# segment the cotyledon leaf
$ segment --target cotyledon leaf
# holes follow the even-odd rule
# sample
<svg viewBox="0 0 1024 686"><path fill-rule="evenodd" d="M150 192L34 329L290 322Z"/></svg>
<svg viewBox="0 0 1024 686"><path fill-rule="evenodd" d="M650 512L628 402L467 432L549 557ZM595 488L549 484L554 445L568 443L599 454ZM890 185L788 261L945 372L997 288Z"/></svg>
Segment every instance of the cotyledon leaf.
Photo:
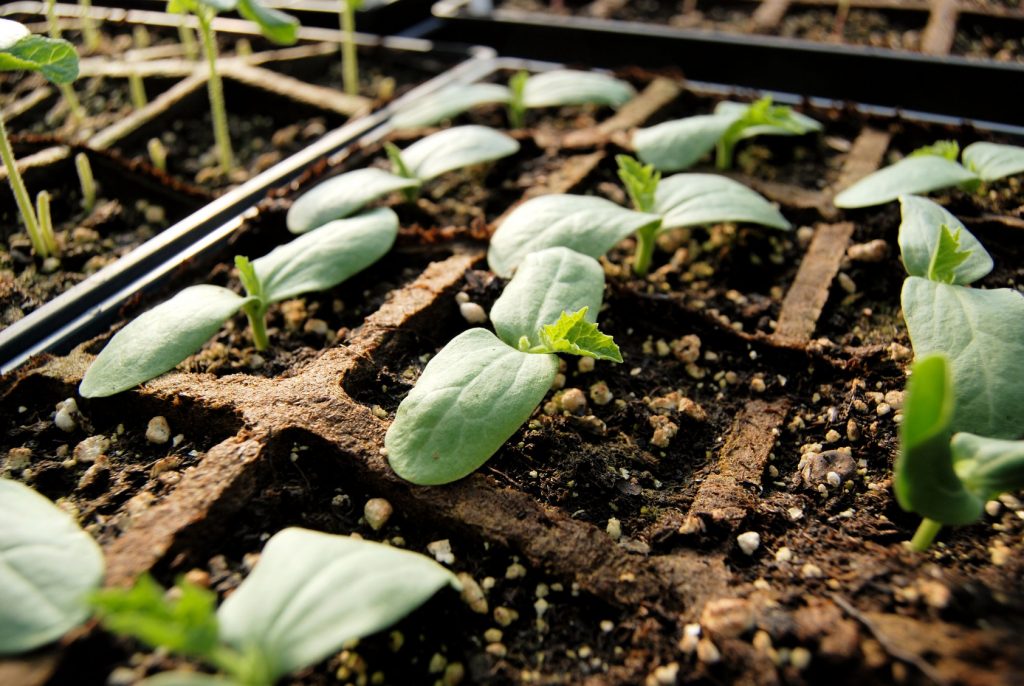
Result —
<svg viewBox="0 0 1024 686"><path fill-rule="evenodd" d="M954 268L954 284L967 285L987 275L993 269L993 261L988 252L957 218L935 202L918 196L908 195L900 197L902 220L899 229L898 239L905 268L910 275L927 278L934 254L939 245L943 226L959 236L959 250L970 252L970 256Z"/></svg>
<svg viewBox="0 0 1024 686"><path fill-rule="evenodd" d="M425 137L401 151L401 158L413 176L423 181L427 181L449 171L501 158L513 154L519 150L519 143L510 136L485 126L469 125L447 129Z"/></svg>
<svg viewBox="0 0 1024 686"><path fill-rule="evenodd" d="M505 103L510 99L511 95L508 87L500 84L478 83L446 88L422 98L401 109L392 117L391 122L396 129L423 127L430 126L480 105L491 103Z"/></svg>
<svg viewBox="0 0 1024 686"><path fill-rule="evenodd" d="M967 146L962 152L962 161L968 169L975 172L983 181L991 181L1024 172L1024 147L984 142L977 142Z"/></svg>
<svg viewBox="0 0 1024 686"><path fill-rule="evenodd" d="M232 316L250 300L222 287L210 285L199 285L186 288L169 300L145 312L115 334L89 367L79 387L82 397L104 397L128 389L168 371L197 350Z"/></svg>
<svg viewBox="0 0 1024 686"><path fill-rule="evenodd" d="M56 39L38 35L25 35L0 51L0 71L26 70L39 72L48 80L56 84L67 84L75 80L79 72L79 61L74 46L66 40ZM19 33L16 29L8 29L6 40L11 40Z"/></svg>
<svg viewBox="0 0 1024 686"><path fill-rule="evenodd" d="M340 649L344 643L376 633L407 615L444 587L461 588L454 574L422 554L369 541L290 527L274 535L265 546L254 570L221 606L217 613L222 641L240 650L257 648L272 667L276 677L316 663Z"/></svg>
<svg viewBox="0 0 1024 686"><path fill-rule="evenodd" d="M332 221L350 216L372 201L393 192L418 186L420 182L416 179L406 178L381 169L369 168L348 172L322 182L299 197L290 207L286 217L287 228L293 233L305 233Z"/></svg>
<svg viewBox="0 0 1024 686"><path fill-rule="evenodd" d="M857 208L878 205L894 200L903 195L927 193L939 189L977 181L979 176L955 162L933 154L905 158L892 165L868 175L836 195L833 203L840 208Z"/></svg>
<svg viewBox="0 0 1024 686"><path fill-rule="evenodd" d="M788 229L792 226L781 214L777 208L760 195L737 181L719 175L694 173L673 175L662 180L657 187L653 212L663 216L661 230L722 222L749 222L780 229Z"/></svg>
<svg viewBox="0 0 1024 686"><path fill-rule="evenodd" d="M278 44L290 45L295 43L297 39L298 20L292 16L276 9L264 6L259 0L237 0L237 10L244 18L259 24L262 34Z"/></svg>
<svg viewBox="0 0 1024 686"><path fill-rule="evenodd" d="M528 254L491 309L490 317L499 338L512 347L518 347L521 337L526 336L532 345L539 345L542 326L556 321L563 312L575 312L587 307L586 320L594 324L602 301L605 281L603 268L596 260L564 247L555 247Z"/></svg>
<svg viewBox="0 0 1024 686"><path fill-rule="evenodd" d="M458 480L482 466L529 417L549 389L558 371L559 361L556 355L526 353L509 346L485 329L475 328L464 332L449 342L427 365L413 389L400 405L385 438L388 461L399 476L419 485L438 485Z"/></svg>
<svg viewBox="0 0 1024 686"><path fill-rule="evenodd" d="M1018 375L1007 371L1018 369L1024 354L1024 296L1011 289L984 290L935 282L911 275L904 283L902 294L903 310L916 357L943 352L950 360L956 397L956 407L952 429L998 438L1018 438L1024 426L1024 385Z"/></svg>
<svg viewBox="0 0 1024 686"><path fill-rule="evenodd" d="M646 164L653 164L658 170L667 172L684 170L694 165L705 155L714 149L716 144L730 126L739 119L742 113L725 113L719 114L700 115L666 122L648 128L636 130L631 142L639 158Z"/></svg>
<svg viewBox="0 0 1024 686"><path fill-rule="evenodd" d="M954 468L965 487L983 502L994 498L1003 493L1019 490L1024 486L1024 441L988 438L969 433L959 433L954 435L951 444Z"/></svg>
<svg viewBox="0 0 1024 686"><path fill-rule="evenodd" d="M104 566L103 554L93 539L79 527L73 518L46 498L24 484L8 479L0 479L0 655L12 655L31 650L56 640L86 619L91 614L86 598L102 581Z"/></svg>
<svg viewBox="0 0 1024 686"><path fill-rule="evenodd" d="M508 277L529 253L556 246L566 247L597 259L624 238L643 228L662 221L658 215L633 211L600 197L559 194L552 194L530 199L511 212L498 228L492 237L488 252L488 261L491 268L498 276Z"/></svg>
<svg viewBox="0 0 1024 686"><path fill-rule="evenodd" d="M533 108L590 103L614 106L620 106L632 98L636 92L629 83L605 74L575 70L554 70L530 76L527 80L523 90L523 104L528 108Z"/></svg>

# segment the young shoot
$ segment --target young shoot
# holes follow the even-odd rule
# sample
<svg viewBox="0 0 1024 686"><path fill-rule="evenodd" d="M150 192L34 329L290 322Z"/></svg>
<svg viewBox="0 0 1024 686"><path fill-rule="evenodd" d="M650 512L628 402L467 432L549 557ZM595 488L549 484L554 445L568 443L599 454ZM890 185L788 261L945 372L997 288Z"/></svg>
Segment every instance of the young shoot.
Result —
<svg viewBox="0 0 1024 686"><path fill-rule="evenodd" d="M95 206L97 197L97 188L88 154L81 152L75 155L75 164L82 194L82 198L81 202L83 209L87 212L91 212Z"/></svg>
<svg viewBox="0 0 1024 686"><path fill-rule="evenodd" d="M37 71L52 83L59 85L72 83L78 76L78 57L72 45L66 41L31 34L25 26L10 20L0 19L0 71ZM51 230L50 235L45 235L17 165L2 116L0 116L0 158L7 170L8 179L34 250L39 257L46 258L53 254L56 244Z"/></svg>
<svg viewBox="0 0 1024 686"><path fill-rule="evenodd" d="M918 149L900 161L866 176L836 195L834 202L836 207L848 209L880 205L910 194L922 194L951 187L959 187L968 192L980 190L983 184L1024 172L1024 147L984 142L976 142L965 147L961 156L959 143L952 141L939 141ZM959 154L962 163L956 162Z"/></svg>
<svg viewBox="0 0 1024 686"><path fill-rule="evenodd" d="M154 137L147 141L147 151L151 162L155 168L162 172L166 173L167 169L167 150L159 138Z"/></svg>
<svg viewBox="0 0 1024 686"><path fill-rule="evenodd" d="M415 387L402 402L384 440L389 462L399 476L418 485L437 485L459 480L481 466L525 423L551 387L559 367L558 354L563 353L621 362L621 354L613 339L598 330L596 322L604 291L604 271L597 261L566 248L553 248L528 255L489 313L496 333L480 328L469 329L448 343L426 366Z"/></svg>
<svg viewBox="0 0 1024 686"><path fill-rule="evenodd" d="M138 72L133 72L129 74L129 86L132 103L135 109L142 109L148 104L148 100L145 89L143 78Z"/></svg>
<svg viewBox="0 0 1024 686"><path fill-rule="evenodd" d="M925 517L910 543L912 550L923 551L928 547L943 525L965 525L975 522L982 516L986 502L1004 493L1024 488L1024 441L990 438L970 433L954 433L951 427L958 394L948 359L940 353L921 357L913 366L907 389L900 432L900 451L894 467L894 488L900 507Z"/></svg>
<svg viewBox="0 0 1024 686"><path fill-rule="evenodd" d="M509 123L512 128L522 128L525 124L525 114L528 109L569 105L592 104L619 107L635 96L635 89L628 83L605 74L572 70L554 70L534 75L521 71L511 77L508 85L481 83L449 87L419 100L395 114L391 123L398 129L431 126L481 105L497 103L506 105Z"/></svg>
<svg viewBox="0 0 1024 686"><path fill-rule="evenodd" d="M79 100L70 82L66 83L55 83L67 106L72 123L76 126L80 125L86 117L86 113ZM46 0L46 11L49 37L54 40L61 40L62 37L58 19L56 15L55 0Z"/></svg>
<svg viewBox="0 0 1024 686"><path fill-rule="evenodd" d="M355 43L355 12L362 8L363 0L341 0L340 25L342 36L341 46L344 90L347 94L354 95L359 94L359 87L357 47Z"/></svg>
<svg viewBox="0 0 1024 686"><path fill-rule="evenodd" d="M287 674L311 666L338 652L345 644L388 628L446 587L461 588L454 574L422 554L365 540L290 527L270 537L251 573L217 609L215 593L179 579L175 594L169 594L147 575L139 578L132 589L109 588L91 596L102 626L115 633L134 637L149 645L214 666L226 679L190 671L169 672L141 681L142 686L162 684L272 686Z"/></svg>
<svg viewBox="0 0 1024 686"><path fill-rule="evenodd" d="M679 171L689 168L714 149L717 169L731 169L735 147L740 140L761 135L802 135L824 129L818 121L794 111L788 106L775 105L769 95L749 104L725 101L718 104L713 114L695 116L663 123L635 132L632 142L638 157L661 171Z"/></svg>

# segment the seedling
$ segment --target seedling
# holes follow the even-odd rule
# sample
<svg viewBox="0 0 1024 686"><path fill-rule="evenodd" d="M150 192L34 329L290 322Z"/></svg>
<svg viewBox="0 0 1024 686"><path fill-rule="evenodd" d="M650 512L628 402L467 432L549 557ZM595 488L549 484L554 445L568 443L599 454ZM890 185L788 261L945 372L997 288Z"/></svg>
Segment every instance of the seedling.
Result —
<svg viewBox="0 0 1024 686"><path fill-rule="evenodd" d="M87 212L91 212L95 206L97 195L96 185L88 154L81 152L75 155L75 164L82 194L82 207Z"/></svg>
<svg viewBox="0 0 1024 686"><path fill-rule="evenodd" d="M956 141L939 141L934 144L920 148L893 165L872 173L836 195L834 202L838 208L858 208L884 204L905 195L926 193L950 187L959 187L967 191L974 191L980 188L981 184L1024 172L1024 147L983 142L976 142L963 149L962 164L956 161L961 149Z"/></svg>
<svg viewBox="0 0 1024 686"><path fill-rule="evenodd" d="M359 85L357 55L357 49L354 36L355 30L355 12L363 6L363 0L341 0L340 25L342 34L341 49L342 55L343 81L344 91L351 95L357 95L359 91Z"/></svg>
<svg viewBox="0 0 1024 686"><path fill-rule="evenodd" d="M198 20L203 51L209 70L207 85L220 170L222 174L228 174L234 166L234 161L223 94L223 86L216 65L218 54L212 21L219 12L236 10L245 18L258 24L263 35L276 43L289 44L295 43L298 23L295 18L274 9L265 7L256 0L168 0L167 9L169 13L193 14Z"/></svg>
<svg viewBox="0 0 1024 686"><path fill-rule="evenodd" d="M99 587L104 573L104 557L99 547L71 516L34 490L17 481L0 478L0 657L29 651L52 642L83 622L91 614L86 599L89 593Z"/></svg>
<svg viewBox="0 0 1024 686"><path fill-rule="evenodd" d="M133 72L129 74L129 86L132 103L135 109L142 109L147 105L148 101L142 76L137 72Z"/></svg>
<svg viewBox="0 0 1024 686"><path fill-rule="evenodd" d="M296 200L287 214L287 226L292 233L303 233L327 222L349 216L359 211L372 201L396 191L404 191L407 200L413 200L427 181L453 170L505 157L519 151L519 144L510 136L483 126L463 126L444 130L421 139L402 151L392 144L385 145L392 168L391 172L373 168L357 170L336 176L320 184Z"/></svg>
<svg viewBox="0 0 1024 686"><path fill-rule="evenodd" d="M762 196L731 179L712 174L679 174L662 179L651 165L644 166L628 156L619 155L619 173L636 208L628 210L600 197L552 194L528 200L510 213L492 237L488 253L489 266L498 275L508 277L527 254L547 247L564 246L595 258L601 256L626 237L637 234L637 251L633 270L641 276L646 274L651 262L656 234L672 229L730 221L754 223L785 230L790 228L789 222Z"/></svg>
<svg viewBox="0 0 1024 686"><path fill-rule="evenodd" d="M914 551L923 551L928 547L943 525L966 525L978 520L983 513L985 503L1003 493L1024 488L1024 441L1004 440L967 433L952 433L956 401L960 396L947 358L939 353L920 358L913 366L911 378L908 383L900 432L900 451L894 467L894 488L900 507L925 517L909 545Z"/></svg>
<svg viewBox="0 0 1024 686"><path fill-rule="evenodd" d="M72 45L65 40L33 35L23 25L10 20L0 19L0 71L11 71L24 70L40 72L50 82L58 85L71 83L78 76L78 58ZM51 231L49 235L44 234L17 165L13 150L10 144L2 116L0 116L0 157L8 173L8 178L22 218L36 254L42 258L49 257L54 251L56 243Z"/></svg>
<svg viewBox="0 0 1024 686"><path fill-rule="evenodd" d="M284 675L317 663L339 650L346 643L383 630L416 609L444 587L461 588L454 574L424 555L365 540L289 527L270 538L252 572L216 610L216 594L179 579L176 599L170 601L162 588L149 577L141 577L132 589L106 589L92 596L102 624L115 633L133 636L150 645L205 662L220 671L227 679L186 671L164 673L142 682L151 686L171 684L194 686L272 686Z"/></svg>
<svg viewBox="0 0 1024 686"><path fill-rule="evenodd" d="M251 261L240 255L234 259L247 296L241 296L229 289L209 284L187 287L171 299L142 314L118 332L92 363L80 384L79 391L83 397L104 397L129 389L171 369L195 351L240 310L248 316L256 349L263 350L269 346L265 320L270 304L305 293L333 287L376 262L390 250L398 232L398 218L391 209L379 208L356 217L330 222L311 232L277 248L265 256Z"/></svg>
<svg viewBox="0 0 1024 686"><path fill-rule="evenodd" d="M147 151L154 167L160 171L166 173L167 169L166 161L167 159L167 150L159 138L152 138L147 141Z"/></svg>
<svg viewBox="0 0 1024 686"><path fill-rule="evenodd" d="M691 167L712 150L716 149L716 168L724 170L731 168L735 145L741 140L761 135L800 135L821 131L823 127L818 121L794 111L788 106L774 105L771 97L767 96L751 104L724 101L718 104L713 114L695 116L667 122L636 131L632 142L639 158L661 171L680 171Z"/></svg>
<svg viewBox="0 0 1024 686"><path fill-rule="evenodd" d="M530 76L526 71L517 72L510 80L508 85L481 83L449 87L418 101L392 118L392 124L398 129L430 126L483 104L502 103L506 105L510 127L523 128L526 109L581 104L595 104L619 107L634 97L635 89L626 82L604 74L571 70L554 70Z"/></svg>
<svg viewBox="0 0 1024 686"><path fill-rule="evenodd" d="M490 312L497 335L483 328L469 329L452 340L428 363L414 388L402 402L384 440L389 462L400 477L417 484L436 485L458 480L482 466L531 415L553 383L559 364L556 352L621 362L621 354L611 337L599 332L595 322L603 298L604 278L603 268L593 259L565 248L553 248L528 255Z"/></svg>
<svg viewBox="0 0 1024 686"><path fill-rule="evenodd" d="M86 117L86 113L69 81L68 83L55 83L62 95L68 108L71 119L76 126L82 123ZM62 40L61 32L55 10L55 0L47 0L46 5L48 32L51 39L56 40Z"/></svg>
<svg viewBox="0 0 1024 686"><path fill-rule="evenodd" d="M81 9L80 18L83 37L86 50L91 53L95 52L99 49L101 42L101 38L95 22L91 15L91 0L78 0L78 4Z"/></svg>

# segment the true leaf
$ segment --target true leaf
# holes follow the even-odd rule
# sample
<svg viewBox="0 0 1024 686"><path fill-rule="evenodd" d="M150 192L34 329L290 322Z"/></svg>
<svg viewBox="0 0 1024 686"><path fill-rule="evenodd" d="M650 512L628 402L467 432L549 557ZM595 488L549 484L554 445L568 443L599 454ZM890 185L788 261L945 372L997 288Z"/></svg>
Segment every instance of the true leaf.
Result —
<svg viewBox="0 0 1024 686"><path fill-rule="evenodd" d="M377 208L355 217L333 221L276 248L264 257L254 260L252 264L259 279L266 302L277 302L303 293L330 288L375 263L390 250L397 235L399 223L397 215L390 208Z"/></svg>
<svg viewBox="0 0 1024 686"><path fill-rule="evenodd" d="M350 216L372 201L393 192L419 186L419 180L406 178L381 169L369 168L345 173L322 182L298 198L289 209L286 218L288 229L293 233L304 233L334 220Z"/></svg>
<svg viewBox="0 0 1024 686"><path fill-rule="evenodd" d="M634 209L643 212L653 212L656 191L661 179L661 173L655 170L653 165L643 165L635 159L627 155L617 155L615 159L618 165L618 175L627 191Z"/></svg>
<svg viewBox="0 0 1024 686"><path fill-rule="evenodd" d="M912 151L909 156L911 157L926 156L937 156L955 162L960 154L960 147L958 142L954 140L939 140L932 144L923 146Z"/></svg>
<svg viewBox="0 0 1024 686"><path fill-rule="evenodd" d="M27 35L0 51L0 71L26 70L39 72L48 80L56 84L64 84L72 82L77 78L79 70L78 56L72 44L62 39L55 39L37 35ZM19 32L10 28L7 35L8 41Z"/></svg>
<svg viewBox="0 0 1024 686"><path fill-rule="evenodd" d="M954 469L967 490L982 502L993 499L999 495L1024 488L1024 441L989 438L968 433L959 433L954 435L951 443Z"/></svg>
<svg viewBox="0 0 1024 686"><path fill-rule="evenodd" d="M397 129L423 127L432 125L455 116L482 104L508 102L510 95L508 87L498 84L479 83L450 87L424 97L399 110L391 119L391 123Z"/></svg>
<svg viewBox="0 0 1024 686"><path fill-rule="evenodd" d="M858 208L883 204L904 195L925 193L944 188L977 181L978 177L973 173L954 161L936 155L926 155L905 158L890 166L870 174L836 195L833 203L839 208Z"/></svg>
<svg viewBox="0 0 1024 686"><path fill-rule="evenodd" d="M943 224L940 228L939 242L932 256L932 261L928 270L927 278L944 283L953 283L957 276L957 271L970 257L972 253L960 249L960 232L959 228L955 233L947 226Z"/></svg>
<svg viewBox="0 0 1024 686"><path fill-rule="evenodd" d="M663 216L661 231L673 228L727 222L749 222L780 229L790 229L791 225L774 206L757 193L740 183L720 175L691 173L674 175L662 180L657 188L653 212Z"/></svg>
<svg viewBox="0 0 1024 686"><path fill-rule="evenodd" d="M104 569L103 553L91 537L78 526L74 519L43 496L21 483L0 478L0 655L18 654L52 642L85 620L90 613L85 597L101 583Z"/></svg>
<svg viewBox="0 0 1024 686"><path fill-rule="evenodd" d="M523 104L528 108L534 108L591 103L616 107L620 106L631 99L635 94L635 90L629 83L605 74L574 70L553 70L530 76L527 80L523 89Z"/></svg>
<svg viewBox="0 0 1024 686"><path fill-rule="evenodd" d="M217 613L223 641L241 651L256 648L267 660L275 677L316 663L340 649L344 643L381 631L411 612L445 586L460 587L454 575L429 558L413 552L368 541L290 527L274 535L265 546L258 563L242 584L226 599Z"/></svg>
<svg viewBox="0 0 1024 686"><path fill-rule="evenodd" d="M468 125L447 129L423 138L402 151L401 157L413 175L422 181L427 181L449 171L501 158L513 154L519 150L519 142L507 135L487 127L475 125Z"/></svg>
<svg viewBox="0 0 1024 686"><path fill-rule="evenodd" d="M657 215L629 210L600 197L553 194L530 199L511 212L498 228L492 237L488 253L488 262L493 272L507 278L529 253L556 246L566 247L597 259L624 238L643 228L662 221Z"/></svg>
<svg viewBox="0 0 1024 686"><path fill-rule="evenodd" d="M239 14L245 18L258 24L262 34L276 43L290 45L295 43L297 39L298 20L294 17L278 10L264 6L259 0L237 0L237 7Z"/></svg>
<svg viewBox="0 0 1024 686"><path fill-rule="evenodd" d="M525 336L532 346L539 344L541 327L557 319L563 311L587 310L587 321L595 322L603 298L604 274L602 267L596 260L567 248L557 247L528 254L493 306L490 317L499 338L510 346L518 347L520 339Z"/></svg>
<svg viewBox="0 0 1024 686"><path fill-rule="evenodd" d="M540 332L541 346L554 353L566 353L622 363L621 352L611 337L601 332L596 325L585 318L588 311L586 307L576 312L563 312L556 322L544 326Z"/></svg>
<svg viewBox="0 0 1024 686"><path fill-rule="evenodd" d="M977 142L967 146L963 152L962 159L965 166L970 170L974 172L984 181L991 181L1024 172L1024 147L983 142Z"/></svg>
<svg viewBox="0 0 1024 686"><path fill-rule="evenodd" d="M952 430L969 432L999 438L1018 438L1024 426L1024 387L1017 375L1006 371L1017 369L1024 356L1024 295L1009 289L984 290L940 283L911 275L903 284L902 307L915 353L918 357L943 352L950 360L956 396Z"/></svg>
<svg viewBox="0 0 1024 686"><path fill-rule="evenodd" d="M739 115L748 119L742 131L738 132L739 138L747 138L763 135L800 135L824 129L822 124L816 120L793 110L787 106L773 105L770 99L763 99L752 104L727 101L720 102L715 109L715 114L726 115Z"/></svg>
<svg viewBox="0 0 1024 686"><path fill-rule="evenodd" d="M683 170L692 166L711 151L729 128L742 115L738 113L725 113L721 114L700 115L667 122L636 131L631 140L637 155L644 163L652 164L660 171L667 172Z"/></svg>
<svg viewBox="0 0 1024 686"><path fill-rule="evenodd" d="M904 264L909 275L928 278L935 256L940 249L943 227L948 227L951 236L958 236L958 248L961 253L969 253L964 259L952 269L950 283L965 285L984 277L993 269L992 258L980 243L963 225L957 218L935 202L921 197L909 195L900 197L902 218L898 239Z"/></svg>
<svg viewBox="0 0 1024 686"><path fill-rule="evenodd" d="M427 365L415 386L399 407L385 438L388 460L399 476L418 485L435 485L448 483L464 477L483 465L528 418L549 390L558 370L559 360L555 355L526 353L509 346L485 329L475 328L464 332L449 342Z"/></svg>
<svg viewBox="0 0 1024 686"><path fill-rule="evenodd" d="M197 350L233 315L249 300L227 289L210 285L199 285L186 288L171 299L147 311L118 331L89 367L79 387L82 397L103 397L128 389L168 371Z"/></svg>

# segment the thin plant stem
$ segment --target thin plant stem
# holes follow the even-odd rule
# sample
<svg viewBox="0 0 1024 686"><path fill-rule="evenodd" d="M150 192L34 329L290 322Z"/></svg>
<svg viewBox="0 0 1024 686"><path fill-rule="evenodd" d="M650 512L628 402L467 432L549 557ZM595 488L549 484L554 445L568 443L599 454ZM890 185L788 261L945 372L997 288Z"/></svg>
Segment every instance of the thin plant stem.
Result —
<svg viewBox="0 0 1024 686"><path fill-rule="evenodd" d="M37 215L39 223L41 239L46 245L50 253L55 255L59 253L59 249L54 232L50 204L51 197L48 191L44 190L37 195Z"/></svg>
<svg viewBox="0 0 1024 686"><path fill-rule="evenodd" d="M86 114L71 84L59 84L58 87L69 108L69 115L76 126L81 124L85 118Z"/></svg>
<svg viewBox="0 0 1024 686"><path fill-rule="evenodd" d="M244 306L243 309L248 319L252 332L254 346L257 351L265 351L269 346L269 339L266 328L266 310L255 301Z"/></svg>
<svg viewBox="0 0 1024 686"><path fill-rule="evenodd" d="M918 552L922 552L928 548L941 529L942 525L941 523L925 518L921 522L910 543L911 550Z"/></svg>
<svg viewBox="0 0 1024 686"><path fill-rule="evenodd" d="M2 116L0 116L0 156L8 173L8 179L16 200L20 212L34 250L41 257L49 257L49 252L45 243L42 239L38 222L32 202L17 166L14 154L10 144Z"/></svg>
<svg viewBox="0 0 1024 686"><path fill-rule="evenodd" d="M167 167L166 163L167 153L166 149L159 138L152 138L147 141L147 150L151 161L154 167L163 172L167 172Z"/></svg>
<svg viewBox="0 0 1024 686"><path fill-rule="evenodd" d="M132 72L129 76L130 94L134 109L143 109L148 103L143 78L138 72Z"/></svg>
<svg viewBox="0 0 1024 686"><path fill-rule="evenodd" d="M182 15L182 21L177 28L179 36L186 58L190 60L194 60L198 58L199 52L194 33L191 28L185 24L185 15Z"/></svg>
<svg viewBox="0 0 1024 686"><path fill-rule="evenodd" d="M355 22L355 8L352 0L341 0L342 6L340 21L341 21L342 41L341 49L342 57L344 91L351 95L357 95L359 91L358 69L356 47L354 40Z"/></svg>
<svg viewBox="0 0 1024 686"><path fill-rule="evenodd" d="M99 49L101 42L100 35L94 20L90 15L91 7L91 0L79 0L78 4L82 11L81 16L82 28L84 44L87 51L91 52L95 52Z"/></svg>
<svg viewBox="0 0 1024 686"><path fill-rule="evenodd" d="M48 27L48 33L51 39L61 39L62 36L60 28L58 24L55 9L55 0L46 0L46 12Z"/></svg>
<svg viewBox="0 0 1024 686"><path fill-rule="evenodd" d="M634 272L639 276L644 276L648 273L653 256L655 241L658 225L645 226L636 232L636 251L634 265Z"/></svg>
<svg viewBox="0 0 1024 686"><path fill-rule="evenodd" d="M96 185L90 162L86 153L82 152L75 155L75 164L83 196L82 201L82 206L87 212L91 212L95 206L97 195Z"/></svg>
<svg viewBox="0 0 1024 686"><path fill-rule="evenodd" d="M200 35L205 56L209 66L209 78L207 83L213 121L214 134L221 172L226 175L233 169L234 163L223 92L223 85L216 67L217 51L215 35L211 25L212 11L201 5L197 12L200 28Z"/></svg>

